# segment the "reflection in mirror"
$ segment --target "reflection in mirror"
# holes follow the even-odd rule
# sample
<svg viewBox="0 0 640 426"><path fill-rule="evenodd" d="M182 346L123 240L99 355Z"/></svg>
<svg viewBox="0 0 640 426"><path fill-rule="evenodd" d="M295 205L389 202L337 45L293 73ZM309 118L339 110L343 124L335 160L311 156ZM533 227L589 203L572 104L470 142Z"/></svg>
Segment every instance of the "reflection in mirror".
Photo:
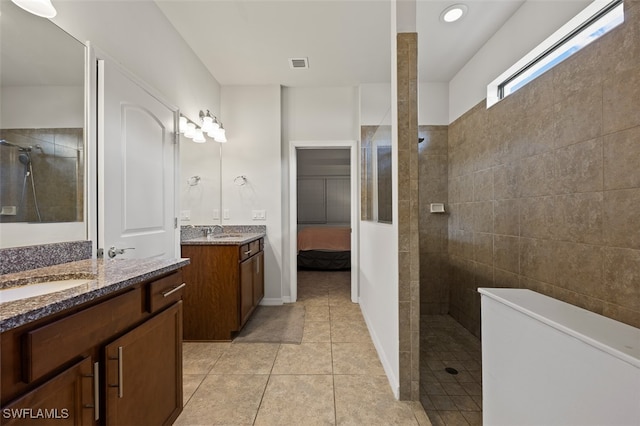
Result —
<svg viewBox="0 0 640 426"><path fill-rule="evenodd" d="M392 160L391 137L391 126L386 125L372 126L361 126L361 219L383 223L392 223Z"/></svg>
<svg viewBox="0 0 640 426"><path fill-rule="evenodd" d="M75 222L84 220L84 98L85 46L48 20L33 15L8 2L2 2L0 18L0 136L0 197L0 223L29 222Z"/></svg>
<svg viewBox="0 0 640 426"><path fill-rule="evenodd" d="M206 143L196 143L180 134L180 211L181 225L203 225L222 224L221 213L221 197L222 145L208 138ZM197 175L198 179L194 179Z"/></svg>

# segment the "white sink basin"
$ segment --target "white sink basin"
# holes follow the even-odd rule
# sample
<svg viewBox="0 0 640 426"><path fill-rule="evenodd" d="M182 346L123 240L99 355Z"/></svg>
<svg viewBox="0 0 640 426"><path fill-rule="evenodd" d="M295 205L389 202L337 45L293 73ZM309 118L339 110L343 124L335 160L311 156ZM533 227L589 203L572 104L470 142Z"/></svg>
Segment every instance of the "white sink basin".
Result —
<svg viewBox="0 0 640 426"><path fill-rule="evenodd" d="M69 280L50 281L19 286L4 289L0 289L0 303L8 302L57 292L86 284L92 281L91 279L67 279Z"/></svg>

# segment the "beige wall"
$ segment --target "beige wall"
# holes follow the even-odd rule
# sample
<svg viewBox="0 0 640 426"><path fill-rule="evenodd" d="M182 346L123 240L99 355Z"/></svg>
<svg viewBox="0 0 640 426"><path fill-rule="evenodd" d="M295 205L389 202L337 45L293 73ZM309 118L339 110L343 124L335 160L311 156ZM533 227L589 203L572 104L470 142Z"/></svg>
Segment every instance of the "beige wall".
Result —
<svg viewBox="0 0 640 426"><path fill-rule="evenodd" d="M480 328L480 306L477 287L519 287L528 288L640 328L640 128L640 7L638 2L626 2L626 15L624 24L488 110L483 101L449 126L449 199L451 213L449 219L450 313L466 327L478 335Z"/></svg>

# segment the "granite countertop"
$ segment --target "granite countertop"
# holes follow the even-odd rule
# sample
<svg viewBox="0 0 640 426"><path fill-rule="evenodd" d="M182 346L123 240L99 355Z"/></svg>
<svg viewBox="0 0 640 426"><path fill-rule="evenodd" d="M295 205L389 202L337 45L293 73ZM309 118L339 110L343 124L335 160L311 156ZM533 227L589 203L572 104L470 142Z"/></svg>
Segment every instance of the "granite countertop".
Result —
<svg viewBox="0 0 640 426"><path fill-rule="evenodd" d="M242 233L218 233L208 236L202 236L181 241L181 245L242 245L256 240L265 237L265 233L259 232L246 232Z"/></svg>
<svg viewBox="0 0 640 426"><path fill-rule="evenodd" d="M0 276L0 290L30 283L72 279L90 279L88 283L57 292L13 301L2 302L0 297L0 333L101 297L144 281L155 278L178 269L190 263L188 259L151 259L93 259L83 260L3 275Z"/></svg>

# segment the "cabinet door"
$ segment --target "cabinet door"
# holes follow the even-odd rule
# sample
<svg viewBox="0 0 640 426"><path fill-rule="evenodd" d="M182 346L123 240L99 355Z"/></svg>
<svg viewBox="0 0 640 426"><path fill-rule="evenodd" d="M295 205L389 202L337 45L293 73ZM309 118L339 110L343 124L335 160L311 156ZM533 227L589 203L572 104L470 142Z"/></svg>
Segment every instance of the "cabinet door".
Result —
<svg viewBox="0 0 640 426"><path fill-rule="evenodd" d="M253 292L253 285L254 263L255 256L240 263L240 325L243 326L249 317L254 307Z"/></svg>
<svg viewBox="0 0 640 426"><path fill-rule="evenodd" d="M106 368L106 425L142 425L149 426L171 424L178 416L182 410L182 302L178 302L105 347Z"/></svg>
<svg viewBox="0 0 640 426"><path fill-rule="evenodd" d="M11 403L3 407L1 423L5 425L32 425L36 424L49 425L89 425L94 424L95 413L94 408L94 394L93 369L91 358L87 357L73 366L49 380L42 385Z"/></svg>
<svg viewBox="0 0 640 426"><path fill-rule="evenodd" d="M257 306L258 304L264 296L264 252L259 252L254 258L254 266L253 289L253 305Z"/></svg>

